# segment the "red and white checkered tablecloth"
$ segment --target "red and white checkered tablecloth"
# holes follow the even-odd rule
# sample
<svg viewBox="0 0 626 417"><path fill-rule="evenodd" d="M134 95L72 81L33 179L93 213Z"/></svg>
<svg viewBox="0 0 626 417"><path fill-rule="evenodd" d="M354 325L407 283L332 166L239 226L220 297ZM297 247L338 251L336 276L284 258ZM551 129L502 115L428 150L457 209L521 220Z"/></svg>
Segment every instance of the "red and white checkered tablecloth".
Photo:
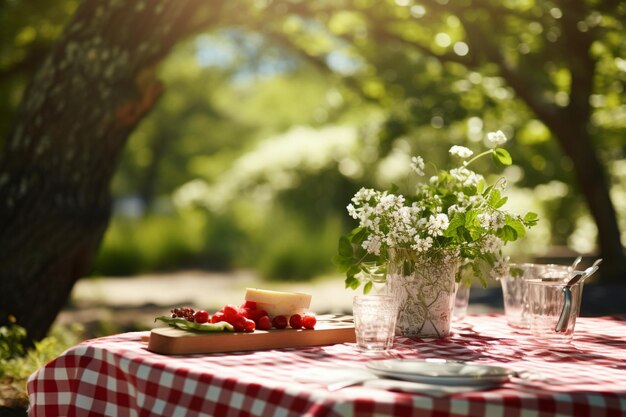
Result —
<svg viewBox="0 0 626 417"><path fill-rule="evenodd" d="M151 353L141 341L146 332L121 334L87 341L70 349L31 376L28 382L31 417L70 416L114 416L118 417L169 416L265 417L406 416L545 417L550 416L601 417L626 416L626 321L613 318L578 318L574 343L569 350L547 348L508 327L502 315L468 316L464 325L457 327L450 338L432 341L397 338L391 356L418 359L440 358L503 366L545 377L531 382L514 380L494 389L437 396L383 390L359 385L332 392L322 384L297 382L310 369L362 366L368 360L383 358L358 353L351 343L300 349L285 349L227 354L168 356Z"/></svg>

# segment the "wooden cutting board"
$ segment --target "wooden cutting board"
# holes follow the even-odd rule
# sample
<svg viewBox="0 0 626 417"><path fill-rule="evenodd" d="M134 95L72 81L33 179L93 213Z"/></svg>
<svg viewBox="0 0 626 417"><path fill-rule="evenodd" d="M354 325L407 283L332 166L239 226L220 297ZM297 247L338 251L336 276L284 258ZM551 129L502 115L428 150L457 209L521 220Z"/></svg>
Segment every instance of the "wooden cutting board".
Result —
<svg viewBox="0 0 626 417"><path fill-rule="evenodd" d="M250 333L240 332L220 332L194 333L178 329L170 326L153 329L150 334L148 344L148 350L158 353L172 355L212 353L274 349L275 348L294 348L327 345L339 343L354 343L356 339L353 320L351 316L343 316L325 315L317 317L317 323L313 330L298 329L264 330L256 330Z"/></svg>

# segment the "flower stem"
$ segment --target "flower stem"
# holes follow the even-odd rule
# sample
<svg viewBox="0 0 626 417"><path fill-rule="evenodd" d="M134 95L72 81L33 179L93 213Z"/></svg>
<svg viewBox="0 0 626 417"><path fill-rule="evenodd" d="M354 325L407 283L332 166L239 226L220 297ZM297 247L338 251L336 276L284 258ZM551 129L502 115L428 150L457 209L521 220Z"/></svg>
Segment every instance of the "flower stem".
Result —
<svg viewBox="0 0 626 417"><path fill-rule="evenodd" d="M491 154L494 152L494 149L490 149L488 150L483 152L477 155L468 161L464 162L463 166L464 165L466 167L476 160L486 155Z"/></svg>

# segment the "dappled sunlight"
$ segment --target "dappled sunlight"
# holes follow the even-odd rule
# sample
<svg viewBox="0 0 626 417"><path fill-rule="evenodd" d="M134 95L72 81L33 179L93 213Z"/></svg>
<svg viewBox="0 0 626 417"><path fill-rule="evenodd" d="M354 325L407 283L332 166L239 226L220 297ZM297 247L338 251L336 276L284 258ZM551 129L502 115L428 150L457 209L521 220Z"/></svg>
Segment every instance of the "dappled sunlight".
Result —
<svg viewBox="0 0 626 417"><path fill-rule="evenodd" d="M282 191L298 186L300 176L315 173L330 165L334 166L355 154L357 143L356 128L347 126L336 126L318 130L304 127L296 127L282 135L264 140L254 149L233 162L232 167L220 176L215 183L205 185L199 180L194 180L178 189L174 194L174 201L180 206L200 203L215 211L222 211L236 198L240 198L242 194L260 197L261 202L272 200L274 196ZM350 172L355 174L360 171L358 167L351 167Z"/></svg>
<svg viewBox="0 0 626 417"><path fill-rule="evenodd" d="M603 257L599 273L584 287L594 315L625 312L620 297L626 272L626 3L584 0L572 6L566 0L538 1L373 0L317 1L261 0L168 1L11 0L2 4L0 75L0 367L23 357L20 371L0 369L0 415L5 406L6 386L16 387L24 414L29 402L23 392L27 376L80 335L92 337L154 328L154 318L182 305L212 310L242 301L247 286L313 294L312 312L351 314L354 282L370 289L387 278L387 248L398 241L393 233L364 238L368 226L351 231L355 205L377 232L390 226L367 216L396 201L401 208L390 218L405 229L407 247L430 263L437 258L426 250L454 242L463 278L496 276L508 258L516 262L571 263L574 256L583 255L582 266ZM500 281L488 280L485 289L475 291L470 313L501 311ZM49 331L53 326L80 325L67 340ZM377 204L354 197L381 188ZM25 334L6 343L7 330L23 328ZM466 173L469 164L486 177L484 182ZM378 393L367 401L376 402L400 394ZM415 193L418 182L411 168L429 184ZM468 269L479 248L482 265ZM28 356L10 350L34 345ZM459 164L448 175L450 156ZM91 404L95 396L79 396Z"/></svg>

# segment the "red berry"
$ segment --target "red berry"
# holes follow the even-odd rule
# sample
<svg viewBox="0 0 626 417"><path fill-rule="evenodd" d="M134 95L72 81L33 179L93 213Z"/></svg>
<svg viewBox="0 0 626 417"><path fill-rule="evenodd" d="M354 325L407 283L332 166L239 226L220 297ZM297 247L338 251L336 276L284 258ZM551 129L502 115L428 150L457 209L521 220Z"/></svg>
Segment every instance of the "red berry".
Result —
<svg viewBox="0 0 626 417"><path fill-rule="evenodd" d="M233 305L226 305L223 309L224 316L227 318L235 317L240 315L239 309Z"/></svg>
<svg viewBox="0 0 626 417"><path fill-rule="evenodd" d="M182 307L180 308L175 308L171 310L172 316L172 317L177 318L175 317L183 318L189 321L193 322L194 320L193 316L195 312L192 308L186 307Z"/></svg>
<svg viewBox="0 0 626 417"><path fill-rule="evenodd" d="M283 329L287 327L287 319L286 317L282 315L278 315L273 318L272 323L273 327L274 327L278 329Z"/></svg>
<svg viewBox="0 0 626 417"><path fill-rule="evenodd" d="M248 310L247 308L246 312L248 313L244 316L256 322L259 318L263 316L267 316L269 314L264 310Z"/></svg>
<svg viewBox="0 0 626 417"><path fill-rule="evenodd" d="M264 315L259 318L257 322L257 328L260 330L270 330L272 326L271 320L270 319L268 315Z"/></svg>
<svg viewBox="0 0 626 417"><path fill-rule="evenodd" d="M290 327L294 328L295 329L300 329L302 326L302 317L298 314L294 314L290 317L289 322Z"/></svg>
<svg viewBox="0 0 626 417"><path fill-rule="evenodd" d="M309 315L305 315L302 319L302 326L306 329L314 329L315 323L316 325L316 320L315 316Z"/></svg>
<svg viewBox="0 0 626 417"><path fill-rule="evenodd" d="M207 311L203 310L200 310L194 313L194 321L197 323L207 323L209 320L209 315Z"/></svg>
<svg viewBox="0 0 626 417"><path fill-rule="evenodd" d="M235 331L245 331L246 327L246 321L249 320L240 315L235 316L231 317L226 317L226 321L233 325Z"/></svg>
<svg viewBox="0 0 626 417"><path fill-rule="evenodd" d="M224 313L221 311L217 311L211 318L211 323L215 323L223 321L225 321Z"/></svg>
<svg viewBox="0 0 626 417"><path fill-rule="evenodd" d="M250 301L246 300L242 305L243 308L251 310L256 310L257 308L257 303L253 301Z"/></svg>
<svg viewBox="0 0 626 417"><path fill-rule="evenodd" d="M245 319L244 330L249 332L253 332L254 331L256 327L256 323L254 321L249 319Z"/></svg>

